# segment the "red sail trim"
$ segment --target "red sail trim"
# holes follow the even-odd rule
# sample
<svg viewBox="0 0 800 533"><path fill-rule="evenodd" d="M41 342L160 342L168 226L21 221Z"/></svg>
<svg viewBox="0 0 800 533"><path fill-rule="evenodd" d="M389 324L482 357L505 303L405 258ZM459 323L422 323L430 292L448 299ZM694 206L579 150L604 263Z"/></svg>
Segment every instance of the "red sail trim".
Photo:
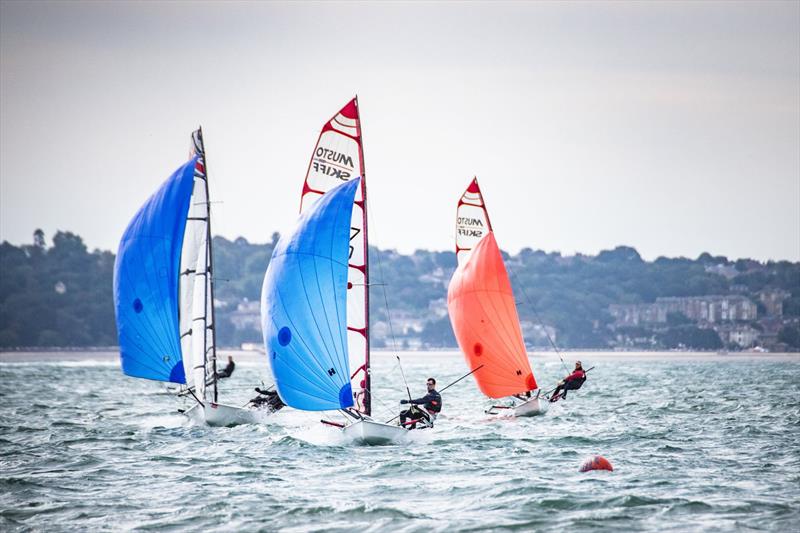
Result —
<svg viewBox="0 0 800 533"><path fill-rule="evenodd" d="M329 131L333 131L351 139L357 143L359 152L362 182L361 186L362 190L362 198L366 197L364 192L365 188L363 162L363 148L361 139L360 118L358 114L357 103L357 97L354 97L343 107L335 114L325 122L314 146L316 148L319 144L323 134ZM356 125L357 135L353 136L335 128L331 124L339 114L356 121ZM316 152L312 152L306 171L303 190L301 194L300 210L302 206L303 197L309 192L320 194L327 192L311 188L308 184L308 179ZM363 207L363 203L360 199L355 202ZM352 128L354 126L346 126Z"/></svg>
<svg viewBox="0 0 800 533"><path fill-rule="evenodd" d="M357 97L352 98L349 102L332 118L335 118L339 113L348 118L359 121L359 116L357 106Z"/></svg>
<svg viewBox="0 0 800 533"><path fill-rule="evenodd" d="M461 264L468 256L470 251L476 246L478 241L488 232L492 231L491 221L476 177L475 176L458 200L456 214L456 235L455 244L458 264Z"/></svg>
<svg viewBox="0 0 800 533"><path fill-rule="evenodd" d="M468 205L480 208L485 212L489 231L492 231L492 227L486 204L481 191L476 177L474 177L462 196L459 201L458 206L464 205ZM480 203L473 203L463 200L467 193L478 194Z"/></svg>
<svg viewBox="0 0 800 533"><path fill-rule="evenodd" d="M339 129L335 128L331 125L329 120L328 124L327 122L320 133L324 133L330 131L334 131L338 134L345 136L353 140L360 145L361 143L360 136L354 136ZM353 126L345 126L343 127L354 128ZM335 121L335 118L330 120Z"/></svg>

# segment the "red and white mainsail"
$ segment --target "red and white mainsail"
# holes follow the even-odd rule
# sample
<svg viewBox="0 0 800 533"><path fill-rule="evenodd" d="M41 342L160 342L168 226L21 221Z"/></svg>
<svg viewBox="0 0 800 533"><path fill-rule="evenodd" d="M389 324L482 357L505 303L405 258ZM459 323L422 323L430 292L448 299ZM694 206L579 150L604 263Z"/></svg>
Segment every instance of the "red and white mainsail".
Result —
<svg viewBox="0 0 800 533"><path fill-rule="evenodd" d="M459 200L457 208L456 233L456 249L458 264L463 264L470 255L472 250L477 244L492 228L482 195L476 177L475 177Z"/></svg>
<svg viewBox="0 0 800 533"><path fill-rule="evenodd" d="M366 200L366 187L361 129L357 98L353 98L332 118L324 124L309 164L302 193L300 212L304 212L322 195L343 182L361 176L361 182L356 192L352 214L348 279L347 309L348 348L351 369L354 373L351 379L356 396L356 406L366 414L370 414L369 332L368 249Z"/></svg>

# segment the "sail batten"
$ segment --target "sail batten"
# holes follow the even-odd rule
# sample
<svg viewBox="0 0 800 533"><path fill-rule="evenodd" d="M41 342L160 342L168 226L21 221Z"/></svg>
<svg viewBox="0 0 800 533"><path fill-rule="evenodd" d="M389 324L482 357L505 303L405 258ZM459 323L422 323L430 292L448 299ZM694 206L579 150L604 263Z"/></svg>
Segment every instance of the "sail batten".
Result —
<svg viewBox="0 0 800 533"><path fill-rule="evenodd" d="M448 310L455 337L470 368L482 366L474 375L481 392L494 399L526 392L538 387L528 360L510 281L488 217L487 211L476 179L474 179L459 201L457 209L456 242L458 265L448 286Z"/></svg>

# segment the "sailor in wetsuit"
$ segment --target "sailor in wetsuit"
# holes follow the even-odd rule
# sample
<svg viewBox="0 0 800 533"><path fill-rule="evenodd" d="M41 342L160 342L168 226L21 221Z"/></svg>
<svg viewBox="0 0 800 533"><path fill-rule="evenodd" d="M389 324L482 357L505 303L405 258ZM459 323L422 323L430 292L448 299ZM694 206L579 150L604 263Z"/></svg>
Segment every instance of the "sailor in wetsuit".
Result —
<svg viewBox="0 0 800 533"><path fill-rule="evenodd" d="M265 406L274 412L279 410L285 406L278 393L276 390L263 390L256 386L255 390L259 395L250 401L255 407L259 408Z"/></svg>
<svg viewBox="0 0 800 533"><path fill-rule="evenodd" d="M399 402L402 404L412 404L410 408L401 412L399 416L401 426L406 427L410 430L416 428L417 422L424 422L427 427L432 427L434 421L442 407L442 402L441 395L435 390L436 380L433 378L428 378L427 383L427 393L423 398L409 400L404 399ZM417 408L417 405L422 405L424 409Z"/></svg>
<svg viewBox="0 0 800 533"><path fill-rule="evenodd" d="M219 380L220 379L227 378L231 376L235 369L235 363L232 356L228 356L228 362L225 368L216 372L214 375L207 377L206 387L211 386L214 382L215 379Z"/></svg>
<svg viewBox="0 0 800 533"><path fill-rule="evenodd" d="M235 363L232 356L228 356L228 362L225 368L217 372L216 375L217 379L227 378L231 376L234 371L235 367Z"/></svg>
<svg viewBox="0 0 800 533"><path fill-rule="evenodd" d="M556 388L550 398L550 402L554 402L560 399L566 399L567 390L577 390L582 386L586 379L586 374L582 367L581 361L577 361L573 372L558 383Z"/></svg>

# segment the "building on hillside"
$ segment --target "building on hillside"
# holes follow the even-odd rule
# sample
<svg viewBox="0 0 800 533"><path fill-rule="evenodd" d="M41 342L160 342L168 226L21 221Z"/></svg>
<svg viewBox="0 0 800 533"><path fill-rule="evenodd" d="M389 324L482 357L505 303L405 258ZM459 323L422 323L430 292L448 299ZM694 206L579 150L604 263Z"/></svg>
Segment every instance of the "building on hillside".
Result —
<svg viewBox="0 0 800 533"><path fill-rule="evenodd" d="M548 336L553 343L557 343L556 329L551 326L536 323L526 320L519 321L523 337L527 345L533 347L538 347L542 346L546 347L550 347L550 341L548 341Z"/></svg>
<svg viewBox="0 0 800 533"><path fill-rule="evenodd" d="M727 279L731 279L735 277L741 273L736 270L734 265L717 264L719 265L709 265L705 267L705 272L719 275L724 277Z"/></svg>
<svg viewBox="0 0 800 533"><path fill-rule="evenodd" d="M655 303L647 304L613 304L609 306L609 312L615 320L615 325L622 326L636 326L646 324L653 324L666 323L669 313L681 313L694 322L715 323L729 321L752 321L757 319L757 305L749 299L740 295L711 295L692 297L663 297L657 298Z"/></svg>
<svg viewBox="0 0 800 533"><path fill-rule="evenodd" d="M391 336L391 331L388 322L380 320L371 322L370 327L370 335L371 339L379 340L383 342L388 344L389 337Z"/></svg>
<svg viewBox="0 0 800 533"><path fill-rule="evenodd" d="M237 305L237 309L230 314L229 317L236 330L240 330L253 329L257 331L261 331L260 301L250 301L245 299Z"/></svg>
<svg viewBox="0 0 800 533"><path fill-rule="evenodd" d="M731 345L735 344L741 348L749 348L755 346L759 340L761 332L747 324L734 324L730 325L719 325L714 328L719 335L721 340L727 345Z"/></svg>
<svg viewBox="0 0 800 533"><path fill-rule="evenodd" d="M417 336L423 331L425 324L424 318L422 318L411 312L399 310L391 312L391 325L395 335L402 336Z"/></svg>
<svg viewBox="0 0 800 533"><path fill-rule="evenodd" d="M757 305L749 299L740 295L730 295L726 296L675 297L657 298L655 305L664 307L667 312L680 312L693 321L713 323L738 320L751 321L757 319Z"/></svg>
<svg viewBox="0 0 800 533"><path fill-rule="evenodd" d="M781 317L783 314L783 302L792 295L791 293L782 289L777 289L772 288L768 289L764 289L758 293L759 299L766 309L766 313L768 316Z"/></svg>
<svg viewBox="0 0 800 533"><path fill-rule="evenodd" d="M638 326L644 324L649 324L662 323L666 322L666 310L654 304L611 304L608 311L615 320L615 325L622 326Z"/></svg>
<svg viewBox="0 0 800 533"><path fill-rule="evenodd" d="M425 283L431 283L435 285L441 285L446 289L449 283L450 275L448 275L452 273L446 273L442 267L435 267L434 270L426 274L423 274L418 277L418 281Z"/></svg>
<svg viewBox="0 0 800 533"><path fill-rule="evenodd" d="M447 302L446 298L438 298L429 302L428 306L428 310L431 316L430 318L438 318L440 319L446 317L448 314Z"/></svg>

